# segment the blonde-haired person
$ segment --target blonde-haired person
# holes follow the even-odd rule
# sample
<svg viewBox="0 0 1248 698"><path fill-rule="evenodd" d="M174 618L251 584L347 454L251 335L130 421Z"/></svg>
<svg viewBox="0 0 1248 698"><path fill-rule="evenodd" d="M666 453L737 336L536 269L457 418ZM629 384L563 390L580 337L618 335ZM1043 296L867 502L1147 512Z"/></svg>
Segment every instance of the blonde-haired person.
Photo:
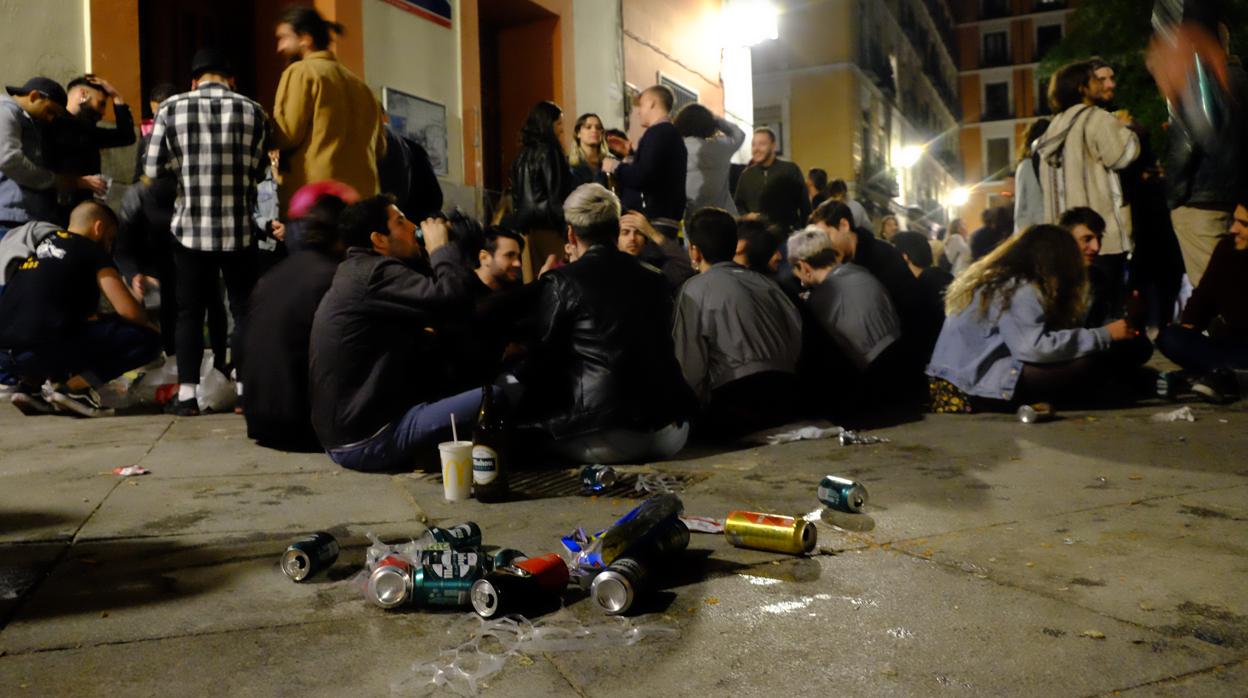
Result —
<svg viewBox="0 0 1248 698"><path fill-rule="evenodd" d="M571 171L572 185L574 189L582 184L595 183L608 187L608 178L602 167L603 162L614 157L608 150L604 124L596 113L586 113L579 116L573 128L573 140L568 155L568 160Z"/></svg>
<svg viewBox="0 0 1248 698"><path fill-rule="evenodd" d="M1078 246L1068 230L1057 226L1043 225L1031 227L975 263L951 284L946 294L946 319L928 367L934 412L960 412L1008 410L1027 403L1042 402L1070 403L1105 400L1118 372L1104 360L1111 344L1137 335L1123 319L1095 329L1081 328L1088 300L1088 277Z"/></svg>

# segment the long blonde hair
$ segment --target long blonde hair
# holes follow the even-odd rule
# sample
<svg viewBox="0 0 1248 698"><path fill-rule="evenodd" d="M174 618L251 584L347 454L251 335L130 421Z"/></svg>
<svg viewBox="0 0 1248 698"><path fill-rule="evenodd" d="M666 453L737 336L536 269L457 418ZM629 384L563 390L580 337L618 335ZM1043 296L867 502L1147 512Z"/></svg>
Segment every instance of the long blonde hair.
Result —
<svg viewBox="0 0 1248 698"><path fill-rule="evenodd" d="M600 162L611 156L607 146L605 134L605 125L597 114L593 113L585 113L578 117L573 128L573 146L570 150L568 157L569 163L572 166L580 165L584 160L583 150L579 138L579 133L586 121L590 118L594 118L598 120L604 131L603 137L599 144L598 148L600 156Z"/></svg>
<svg viewBox="0 0 1248 698"><path fill-rule="evenodd" d="M1077 244L1067 229L1051 225L1036 225L1013 237L973 264L951 283L946 293L946 314L950 316L963 312L974 300L976 293L980 294L980 313L985 317L994 302L1000 302L1003 309L1008 308L1014 292L1020 283L1031 283L1039 291L1047 325L1055 329L1075 327L1079 325L1086 311L1088 300L1088 281L1086 269Z"/></svg>

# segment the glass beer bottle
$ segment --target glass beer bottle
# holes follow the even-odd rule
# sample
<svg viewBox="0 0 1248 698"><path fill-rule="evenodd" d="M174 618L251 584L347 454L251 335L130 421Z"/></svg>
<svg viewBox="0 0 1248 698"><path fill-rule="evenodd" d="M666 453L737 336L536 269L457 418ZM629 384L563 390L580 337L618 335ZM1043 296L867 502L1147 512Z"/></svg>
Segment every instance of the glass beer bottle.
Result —
<svg viewBox="0 0 1248 698"><path fill-rule="evenodd" d="M474 495L479 501L489 503L502 501L507 497L509 490L507 474L507 440L506 425L501 410L496 406L492 386L487 384L482 391L482 403L473 435L473 446L472 450Z"/></svg>

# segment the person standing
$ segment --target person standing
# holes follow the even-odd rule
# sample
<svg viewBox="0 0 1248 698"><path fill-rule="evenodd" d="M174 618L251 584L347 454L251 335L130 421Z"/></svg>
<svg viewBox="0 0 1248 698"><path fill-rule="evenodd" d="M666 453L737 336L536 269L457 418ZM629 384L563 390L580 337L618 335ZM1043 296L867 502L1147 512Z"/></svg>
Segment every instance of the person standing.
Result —
<svg viewBox="0 0 1248 698"><path fill-rule="evenodd" d="M944 255L949 265L949 271L956 277L966 270L972 262L972 256L968 241L969 232L964 219L958 218L951 222L945 244Z"/></svg>
<svg viewBox="0 0 1248 698"><path fill-rule="evenodd" d="M571 170L573 188L588 183L597 183L605 186L609 184L607 175L602 169L602 165L605 160L613 157L608 148L604 127L599 116L593 113L586 113L577 118L573 131L573 146L568 155L568 160Z"/></svg>
<svg viewBox="0 0 1248 698"><path fill-rule="evenodd" d="M829 179L826 170L819 168L813 168L808 171L806 180L808 192L811 199L812 210L818 207L830 197L829 186Z"/></svg>
<svg viewBox="0 0 1248 698"><path fill-rule="evenodd" d="M722 209L734 216L738 213L729 185L729 175L732 158L746 140L744 131L724 117L717 117L706 107L697 103L692 103L683 107L677 115L674 122L683 139L688 154L686 182L687 218L703 208L710 207Z"/></svg>
<svg viewBox="0 0 1248 698"><path fill-rule="evenodd" d="M59 184L64 189L68 183L64 177L58 178L46 163L43 132L39 123L49 123L66 108L67 96L63 88L55 81L42 77L34 77L21 86L6 86L6 95L0 95L0 239L9 230L30 221L54 222L56 215L56 191ZM86 177L72 183L77 186L95 186L103 182L97 178Z"/></svg>
<svg viewBox="0 0 1248 698"><path fill-rule="evenodd" d="M1111 305L1116 308L1124 302L1126 261L1132 247L1130 212L1125 200L1117 173L1130 165L1140 154L1139 138L1125 123L1098 106L1103 92L1102 82L1094 75L1091 63L1081 62L1064 66L1052 78L1049 89L1049 102L1056 116L1033 148L1040 156L1040 180L1044 202L1044 220L1051 223L1058 220L1062 212L1080 206L1087 206L1101 215L1106 221L1106 231L1097 265L1104 270L1111 283Z"/></svg>
<svg viewBox="0 0 1248 698"><path fill-rule="evenodd" d="M786 235L793 230L803 227L812 210L805 179L800 169L794 162L778 159L776 134L769 128L755 129L751 146L752 158L751 165L740 175L735 194L735 202L739 213L743 215L762 214L772 223L780 226Z"/></svg>
<svg viewBox="0 0 1248 698"><path fill-rule="evenodd" d="M512 168L512 186L514 210L508 219L509 226L525 234L527 240L523 264L525 281L529 282L536 278L541 267L550 255L562 256L564 243L560 232L563 226L563 201L571 190L571 174L562 147L562 109L552 101L541 101L532 108L521 131L522 149Z"/></svg>
<svg viewBox="0 0 1248 698"><path fill-rule="evenodd" d="M837 179L828 184L829 200L838 201L846 204L853 214L853 224L855 228L874 232L869 216L865 208L849 194L847 183L841 179Z"/></svg>
<svg viewBox="0 0 1248 698"><path fill-rule="evenodd" d="M343 26L325 20L310 6L293 6L286 11L276 29L277 51L291 62L282 74L276 94L273 118L273 147L278 148L288 169L283 174L279 196L284 205L304 185L312 182L334 180L347 184L365 198L379 192L377 158L385 153L386 141L380 104L369 86L339 62L329 47L331 34L343 34Z"/></svg>
<svg viewBox="0 0 1248 698"><path fill-rule="evenodd" d="M228 60L222 51L207 48L196 53L192 61L192 90L164 101L155 119L144 171L148 178L157 179L164 170L172 170L178 181L174 215L171 222L179 308L176 351L180 387L176 400L170 404L170 411L181 416L198 415L195 397L203 351L203 326L206 307L213 295L219 293L218 279L223 277L236 329L244 324L246 304L253 280L249 254L254 226L252 219L257 187L269 162L266 150L266 115L259 104L233 91L234 80ZM237 367L243 361L237 345L232 360Z"/></svg>
<svg viewBox="0 0 1248 698"><path fill-rule="evenodd" d="M674 93L667 86L655 85L645 90L639 95L637 109L641 126L646 130L638 144L636 154L632 162L607 161L602 168L609 174L613 174L621 190L621 202L625 211L637 211L643 214L655 228L668 237L676 237L686 208L687 149L678 129L668 119L674 104Z"/></svg>
<svg viewBox="0 0 1248 698"><path fill-rule="evenodd" d="M107 81L97 76L88 74L75 78L67 84L68 101L65 115L53 120L50 130L50 162L53 170L59 173L75 176L101 175L102 169L100 150L133 145L137 139L133 117L121 94ZM108 190L106 183L102 182L100 187L73 191L68 201L61 202L61 214L64 219L76 204L98 195L106 195ZM98 125L112 101L116 127L105 128Z"/></svg>

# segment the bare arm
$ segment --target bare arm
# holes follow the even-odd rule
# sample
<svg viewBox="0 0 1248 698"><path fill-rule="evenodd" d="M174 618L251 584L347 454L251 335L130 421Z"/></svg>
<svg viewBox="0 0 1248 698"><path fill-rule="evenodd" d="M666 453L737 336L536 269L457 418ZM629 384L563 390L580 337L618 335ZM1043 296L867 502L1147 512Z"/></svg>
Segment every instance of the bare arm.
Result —
<svg viewBox="0 0 1248 698"><path fill-rule="evenodd" d="M120 316L133 324L147 325L146 311L138 301L115 268L110 267L100 270L97 274L97 280L101 291Z"/></svg>

